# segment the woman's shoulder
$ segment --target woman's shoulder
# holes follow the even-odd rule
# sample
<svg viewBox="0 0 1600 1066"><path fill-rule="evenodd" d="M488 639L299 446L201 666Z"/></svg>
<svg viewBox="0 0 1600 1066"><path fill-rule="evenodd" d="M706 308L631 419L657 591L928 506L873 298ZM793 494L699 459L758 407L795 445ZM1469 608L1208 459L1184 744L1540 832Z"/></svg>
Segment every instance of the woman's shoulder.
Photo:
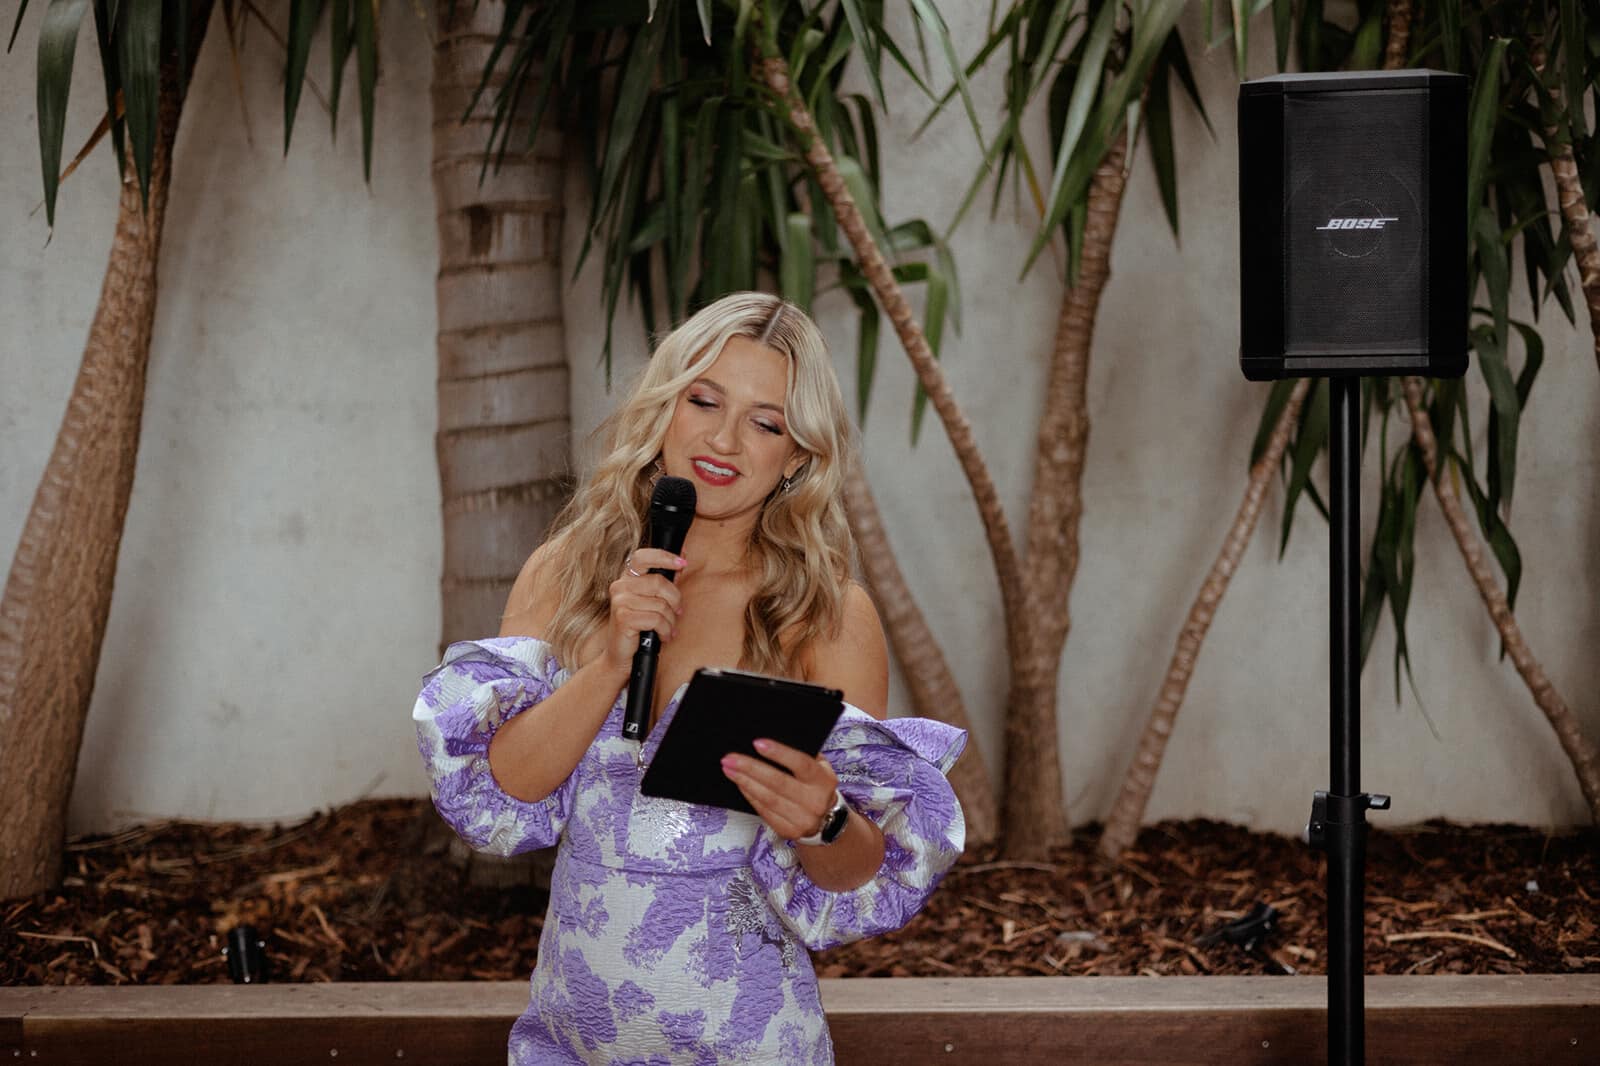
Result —
<svg viewBox="0 0 1600 1066"><path fill-rule="evenodd" d="M547 578L558 562L561 533L537 546L525 562L513 584L501 620L500 637L540 637L546 632L558 602L555 583Z"/></svg>
<svg viewBox="0 0 1600 1066"><path fill-rule="evenodd" d="M875 604L865 587L852 579L846 581L840 599L840 614L839 621L833 632L824 634L817 639L816 646L836 651L850 648L863 641L882 645L884 638L883 627Z"/></svg>
<svg viewBox="0 0 1600 1066"><path fill-rule="evenodd" d="M841 621L835 632L817 637L806 655L807 674L817 681L843 690L846 701L878 718L886 717L888 693L888 656L884 631L875 605L864 587L851 579L844 590Z"/></svg>
<svg viewBox="0 0 1600 1066"><path fill-rule="evenodd" d="M870 630L882 637L882 625L874 602L865 587L859 582L852 579L847 581L843 597L844 618L841 628L845 630L855 629L859 633L864 630Z"/></svg>

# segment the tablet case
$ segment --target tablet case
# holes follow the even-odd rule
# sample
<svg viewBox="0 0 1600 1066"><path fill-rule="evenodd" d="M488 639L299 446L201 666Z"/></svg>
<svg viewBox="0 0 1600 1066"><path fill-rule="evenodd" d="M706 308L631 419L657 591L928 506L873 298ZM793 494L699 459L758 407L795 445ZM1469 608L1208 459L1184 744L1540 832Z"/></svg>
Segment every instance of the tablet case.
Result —
<svg viewBox="0 0 1600 1066"><path fill-rule="evenodd" d="M843 711L842 691L807 683L730 670L703 667L695 673L640 784L640 793L754 813L753 809L721 767L721 759L731 752L762 759L753 746L753 740L766 737L815 756Z"/></svg>

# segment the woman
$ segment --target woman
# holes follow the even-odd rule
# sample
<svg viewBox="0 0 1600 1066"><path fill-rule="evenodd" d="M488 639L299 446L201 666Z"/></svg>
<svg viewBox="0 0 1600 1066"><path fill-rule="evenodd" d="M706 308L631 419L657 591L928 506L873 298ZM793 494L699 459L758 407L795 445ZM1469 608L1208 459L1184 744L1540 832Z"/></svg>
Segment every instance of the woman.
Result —
<svg viewBox="0 0 1600 1066"><path fill-rule="evenodd" d="M474 847L505 854L560 844L527 1008L510 1033L512 1063L832 1063L832 1050L807 952L897 928L913 916L960 853L965 833L960 809L944 777L966 741L963 731L923 719L886 720L887 658L881 625L867 594L848 576L851 542L839 497L843 470L853 460L848 421L821 335L800 310L770 295L742 292L710 304L661 342L637 387L605 426L609 450L514 582L499 638L455 643L426 681L413 715L440 814ZM642 796L637 784L694 669L708 664L799 678L843 690L847 707L817 758L769 741L760 750L786 770L731 754L722 765L758 814ZM690 479L697 488L696 512L680 556L641 545L653 482L663 474ZM652 726L642 747L621 737L622 695L641 632L654 629L662 638Z"/></svg>

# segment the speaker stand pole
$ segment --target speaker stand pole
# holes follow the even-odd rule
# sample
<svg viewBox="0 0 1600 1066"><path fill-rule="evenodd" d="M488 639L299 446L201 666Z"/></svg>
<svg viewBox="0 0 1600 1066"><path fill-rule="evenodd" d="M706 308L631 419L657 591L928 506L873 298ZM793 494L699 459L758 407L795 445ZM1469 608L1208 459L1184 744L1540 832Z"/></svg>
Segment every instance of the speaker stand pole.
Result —
<svg viewBox="0 0 1600 1066"><path fill-rule="evenodd" d="M1360 793L1359 671L1360 661L1359 471L1360 467L1359 411L1360 379L1356 377L1328 378L1330 393L1330 717L1331 791L1316 793L1308 833L1310 843L1328 852L1328 1061L1331 1066L1361 1066L1364 1062L1364 901L1366 810L1389 808L1389 796Z"/></svg>

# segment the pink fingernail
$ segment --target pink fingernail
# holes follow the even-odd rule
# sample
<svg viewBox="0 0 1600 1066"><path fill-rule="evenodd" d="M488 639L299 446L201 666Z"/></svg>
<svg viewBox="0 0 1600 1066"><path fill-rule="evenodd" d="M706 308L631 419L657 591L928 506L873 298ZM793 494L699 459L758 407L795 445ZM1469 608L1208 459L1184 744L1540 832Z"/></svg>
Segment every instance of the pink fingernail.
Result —
<svg viewBox="0 0 1600 1066"><path fill-rule="evenodd" d="M755 749L764 753L770 750L771 746L771 742L765 739L757 739L752 742Z"/></svg>
<svg viewBox="0 0 1600 1066"><path fill-rule="evenodd" d="M681 567L687 565L687 560L680 556L675 556L675 560L677 564Z"/></svg>

